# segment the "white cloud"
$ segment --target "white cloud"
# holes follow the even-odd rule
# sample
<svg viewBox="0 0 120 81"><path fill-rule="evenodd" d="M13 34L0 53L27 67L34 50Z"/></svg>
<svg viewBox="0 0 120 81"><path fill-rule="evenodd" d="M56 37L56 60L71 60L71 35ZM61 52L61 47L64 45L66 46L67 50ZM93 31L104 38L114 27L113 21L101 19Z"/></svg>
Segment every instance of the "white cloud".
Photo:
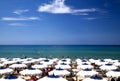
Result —
<svg viewBox="0 0 120 81"><path fill-rule="evenodd" d="M8 25L13 26L28 26L22 23L11 23Z"/></svg>
<svg viewBox="0 0 120 81"><path fill-rule="evenodd" d="M98 10L94 8L89 8L91 9L82 9L74 10L72 11L76 13L77 12L83 13L88 12L96 12Z"/></svg>
<svg viewBox="0 0 120 81"><path fill-rule="evenodd" d="M41 12L46 12L56 14L66 14L64 13L68 14L66 13L70 14L72 14L81 13L78 15L85 15L89 12L95 12L98 10L94 8L82 9L74 9L66 5L65 4L65 0L54 0L54 1L48 4L44 4L40 6L39 5L38 11Z"/></svg>
<svg viewBox="0 0 120 81"><path fill-rule="evenodd" d="M30 11L28 9L22 10L18 9L13 12L14 13L20 15L20 14Z"/></svg>
<svg viewBox="0 0 120 81"><path fill-rule="evenodd" d="M2 20L7 21L24 21L35 20L39 20L39 17L3 17Z"/></svg>
<svg viewBox="0 0 120 81"><path fill-rule="evenodd" d="M56 13L71 13L71 9L67 6L64 4L64 0L57 0L53 1L53 2L49 4L45 4L39 7L38 11L43 12Z"/></svg>
<svg viewBox="0 0 120 81"><path fill-rule="evenodd" d="M98 18L89 17L87 18L83 18L86 20L94 20Z"/></svg>

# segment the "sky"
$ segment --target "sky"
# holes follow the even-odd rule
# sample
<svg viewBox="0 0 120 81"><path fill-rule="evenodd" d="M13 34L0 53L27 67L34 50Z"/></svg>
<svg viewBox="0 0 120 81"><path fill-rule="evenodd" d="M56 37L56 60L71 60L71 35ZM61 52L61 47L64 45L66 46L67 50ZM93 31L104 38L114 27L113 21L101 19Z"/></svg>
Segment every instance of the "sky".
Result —
<svg viewBox="0 0 120 81"><path fill-rule="evenodd" d="M0 45L120 45L120 0L0 0Z"/></svg>

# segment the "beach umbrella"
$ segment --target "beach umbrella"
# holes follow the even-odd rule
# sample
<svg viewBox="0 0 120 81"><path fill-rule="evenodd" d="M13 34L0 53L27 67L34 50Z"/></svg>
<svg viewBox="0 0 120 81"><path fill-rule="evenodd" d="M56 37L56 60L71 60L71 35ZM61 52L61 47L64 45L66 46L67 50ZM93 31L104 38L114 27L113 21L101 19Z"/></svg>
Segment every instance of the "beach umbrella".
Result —
<svg viewBox="0 0 120 81"><path fill-rule="evenodd" d="M71 61L71 59L69 58L65 58L61 59L61 61Z"/></svg>
<svg viewBox="0 0 120 81"><path fill-rule="evenodd" d="M47 68L48 66L42 63L37 63L39 64L36 64L30 67L38 69Z"/></svg>
<svg viewBox="0 0 120 81"><path fill-rule="evenodd" d="M0 61L5 62L3 61L7 61L7 59L5 58L0 58Z"/></svg>
<svg viewBox="0 0 120 81"><path fill-rule="evenodd" d="M103 60L99 60L99 61L95 63L95 64L99 66L107 64L109 62L107 62Z"/></svg>
<svg viewBox="0 0 120 81"><path fill-rule="evenodd" d="M107 77L118 77L116 78L120 77L120 70L115 70L111 71L108 71L106 74Z"/></svg>
<svg viewBox="0 0 120 81"><path fill-rule="evenodd" d="M58 64L64 63L69 64L71 64L71 59L67 58L66 59L62 59L58 61Z"/></svg>
<svg viewBox="0 0 120 81"><path fill-rule="evenodd" d="M72 63L69 61L60 61L56 64L60 65L61 63L70 64Z"/></svg>
<svg viewBox="0 0 120 81"><path fill-rule="evenodd" d="M120 60L108 59L103 59L107 62L112 63L118 62Z"/></svg>
<svg viewBox="0 0 120 81"><path fill-rule="evenodd" d="M55 62L53 60L47 59L42 61L39 63L43 63L45 65L51 65Z"/></svg>
<svg viewBox="0 0 120 81"><path fill-rule="evenodd" d="M118 68L112 64L106 64L99 67L101 70L113 70Z"/></svg>
<svg viewBox="0 0 120 81"><path fill-rule="evenodd" d="M49 75L53 75L52 74L61 76L62 75L69 75L71 73L69 71L59 68L55 69L54 70L49 72Z"/></svg>
<svg viewBox="0 0 120 81"><path fill-rule="evenodd" d="M89 59L90 64L91 63L95 63L99 62L100 59Z"/></svg>
<svg viewBox="0 0 120 81"><path fill-rule="evenodd" d="M37 62L34 60L29 60L21 62L24 64L28 64L26 65L31 64Z"/></svg>
<svg viewBox="0 0 120 81"><path fill-rule="evenodd" d="M98 74L99 73L91 69L85 69L80 71L77 73L77 76L82 76L83 77L90 76Z"/></svg>
<svg viewBox="0 0 120 81"><path fill-rule="evenodd" d="M42 71L37 69L31 68L27 69L24 69L26 70L20 71L21 76L22 75L38 75L42 74Z"/></svg>
<svg viewBox="0 0 120 81"><path fill-rule="evenodd" d="M27 65L19 63L17 64L13 64L8 67L15 69L16 68L22 69L23 68L27 68Z"/></svg>
<svg viewBox="0 0 120 81"><path fill-rule="evenodd" d="M6 65L9 64L13 64L17 62L18 61L13 61L9 60L11 61L7 60L9 61L5 61L2 63Z"/></svg>
<svg viewBox="0 0 120 81"><path fill-rule="evenodd" d="M90 65L92 63L88 62L77 62L77 65L81 65L85 63Z"/></svg>
<svg viewBox="0 0 120 81"><path fill-rule="evenodd" d="M120 62L117 62L113 63L113 65L118 66L120 66Z"/></svg>
<svg viewBox="0 0 120 81"><path fill-rule="evenodd" d="M77 59L75 60L77 63L77 65L80 65L84 63L90 64L90 62L89 62L85 59Z"/></svg>
<svg viewBox="0 0 120 81"><path fill-rule="evenodd" d="M9 76L5 76L5 77L0 79L0 81L27 81L23 79L13 75L7 75Z"/></svg>
<svg viewBox="0 0 120 81"><path fill-rule="evenodd" d="M77 59L74 61L79 62L88 62L88 60L84 59Z"/></svg>
<svg viewBox="0 0 120 81"><path fill-rule="evenodd" d="M82 81L107 81L107 80L97 75L93 75L95 76L92 76L88 78L83 79Z"/></svg>
<svg viewBox="0 0 120 81"><path fill-rule="evenodd" d="M4 67L4 64L0 64L0 67Z"/></svg>
<svg viewBox="0 0 120 81"><path fill-rule="evenodd" d="M78 64L77 69L88 69L86 68L91 69L94 67L92 65L85 63L81 64L83 65L79 65Z"/></svg>
<svg viewBox="0 0 120 81"><path fill-rule="evenodd" d="M68 81L66 79L58 76L53 75L49 75L49 76L44 77L36 81Z"/></svg>
<svg viewBox="0 0 120 81"><path fill-rule="evenodd" d="M10 74L14 72L14 70L9 68L0 68L0 75L5 74Z"/></svg>
<svg viewBox="0 0 120 81"><path fill-rule="evenodd" d="M59 68L66 69L71 69L71 66L67 64L63 63L60 64L55 66L55 68Z"/></svg>

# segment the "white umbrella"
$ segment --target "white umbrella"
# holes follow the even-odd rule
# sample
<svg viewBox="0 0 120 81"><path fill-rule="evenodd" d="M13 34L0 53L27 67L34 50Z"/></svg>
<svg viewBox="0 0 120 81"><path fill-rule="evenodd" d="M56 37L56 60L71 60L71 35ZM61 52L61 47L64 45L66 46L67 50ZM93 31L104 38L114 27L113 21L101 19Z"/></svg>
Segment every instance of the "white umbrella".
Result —
<svg viewBox="0 0 120 81"><path fill-rule="evenodd" d="M52 65L54 61L52 60L47 59L40 62L43 63L45 65Z"/></svg>
<svg viewBox="0 0 120 81"><path fill-rule="evenodd" d="M34 68L39 69L43 68L47 68L48 66L42 63L38 63L40 64L36 64L31 67Z"/></svg>
<svg viewBox="0 0 120 81"><path fill-rule="evenodd" d="M0 73L1 75L4 74L9 74L13 73L13 69L7 68L5 69L0 69Z"/></svg>
<svg viewBox="0 0 120 81"><path fill-rule="evenodd" d="M62 63L68 64L72 63L69 61L64 61L66 62L60 61L59 60L58 65Z"/></svg>
<svg viewBox="0 0 120 81"><path fill-rule="evenodd" d="M69 59L63 59L59 60L58 64L64 63L69 64L71 63L71 60Z"/></svg>
<svg viewBox="0 0 120 81"><path fill-rule="evenodd" d="M23 64L13 64L8 67L12 68L27 68L27 65Z"/></svg>
<svg viewBox="0 0 120 81"><path fill-rule="evenodd" d="M71 59L69 58L65 58L60 60L64 62L65 61L71 61Z"/></svg>
<svg viewBox="0 0 120 81"><path fill-rule="evenodd" d="M90 64L90 62L89 62L85 59L77 59L74 61L76 61L78 65L85 63L89 63Z"/></svg>
<svg viewBox="0 0 120 81"><path fill-rule="evenodd" d="M99 66L107 64L109 62L103 61L105 60L100 60L94 63Z"/></svg>
<svg viewBox="0 0 120 81"><path fill-rule="evenodd" d="M21 63L25 64L29 64L34 63L37 61L31 60L30 61L28 60Z"/></svg>
<svg viewBox="0 0 120 81"><path fill-rule="evenodd" d="M7 59L5 58L0 58L0 61L5 62L3 61L7 61Z"/></svg>
<svg viewBox="0 0 120 81"><path fill-rule="evenodd" d="M31 68L27 69L24 69L26 70L20 71L21 76L22 75L38 75L42 74L42 71L37 69Z"/></svg>
<svg viewBox="0 0 120 81"><path fill-rule="evenodd" d="M89 59L90 62L93 63L99 62L100 59Z"/></svg>
<svg viewBox="0 0 120 81"><path fill-rule="evenodd" d="M86 78L81 81L107 81L107 80L99 76L95 76L97 75L93 76L89 77L91 78Z"/></svg>
<svg viewBox="0 0 120 81"><path fill-rule="evenodd" d="M120 62L116 62L112 65L119 66L120 66Z"/></svg>
<svg viewBox="0 0 120 81"><path fill-rule="evenodd" d="M74 61L79 62L87 62L87 60L85 59L79 59L79 58Z"/></svg>
<svg viewBox="0 0 120 81"><path fill-rule="evenodd" d="M115 70L111 71L108 71L106 74L107 77L118 77L116 78L120 77L120 70Z"/></svg>
<svg viewBox="0 0 120 81"><path fill-rule="evenodd" d="M57 76L50 75L45 77L44 77L36 81L67 81L67 80L61 77Z"/></svg>
<svg viewBox="0 0 120 81"><path fill-rule="evenodd" d="M62 75L69 75L71 73L69 71L59 68L58 69L54 69L54 70L49 72L49 75L53 75L52 74L61 76Z"/></svg>
<svg viewBox="0 0 120 81"><path fill-rule="evenodd" d="M2 64L12 64L18 62L16 61L6 61Z"/></svg>
<svg viewBox="0 0 120 81"><path fill-rule="evenodd" d="M4 67L4 64L0 64L0 67Z"/></svg>
<svg viewBox="0 0 120 81"><path fill-rule="evenodd" d="M99 67L101 70L112 70L117 69L117 67L111 64L106 64Z"/></svg>
<svg viewBox="0 0 120 81"><path fill-rule="evenodd" d="M77 76L82 76L82 77L95 75L99 73L95 71L90 69L84 69L86 70L79 71L77 74Z"/></svg>
<svg viewBox="0 0 120 81"><path fill-rule="evenodd" d="M63 63L60 65L56 65L55 68L59 68L66 69L70 69L72 67L70 65Z"/></svg>
<svg viewBox="0 0 120 81"><path fill-rule="evenodd" d="M104 59L105 61L111 63L118 62L118 60L106 59Z"/></svg>
<svg viewBox="0 0 120 81"><path fill-rule="evenodd" d="M5 78L1 78L0 81L27 81L23 79L16 76L11 75L9 76L5 76Z"/></svg>
<svg viewBox="0 0 120 81"><path fill-rule="evenodd" d="M81 65L78 65L77 68L80 69L88 69L86 68L91 69L94 67L92 65L85 63Z"/></svg>

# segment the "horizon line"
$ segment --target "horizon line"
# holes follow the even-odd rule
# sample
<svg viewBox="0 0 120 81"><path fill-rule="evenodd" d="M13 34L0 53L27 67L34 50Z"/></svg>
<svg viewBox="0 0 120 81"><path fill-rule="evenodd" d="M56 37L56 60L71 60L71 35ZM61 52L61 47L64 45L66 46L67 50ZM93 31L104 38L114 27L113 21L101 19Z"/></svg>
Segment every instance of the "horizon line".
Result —
<svg viewBox="0 0 120 81"><path fill-rule="evenodd" d="M9 46L12 45L22 45L20 46L24 45L28 45L28 46L32 45L41 46L39 45L43 46L41 45L45 46L49 45L48 46L50 45L51 47L52 45L61 46L65 45L68 46L73 46L71 45L75 46L73 45L78 46L102 46L106 45L107 46L120 46L118 43L118 45L116 44L8 44ZM4 45L0 44L0 46L7 46L7 44L2 44Z"/></svg>

